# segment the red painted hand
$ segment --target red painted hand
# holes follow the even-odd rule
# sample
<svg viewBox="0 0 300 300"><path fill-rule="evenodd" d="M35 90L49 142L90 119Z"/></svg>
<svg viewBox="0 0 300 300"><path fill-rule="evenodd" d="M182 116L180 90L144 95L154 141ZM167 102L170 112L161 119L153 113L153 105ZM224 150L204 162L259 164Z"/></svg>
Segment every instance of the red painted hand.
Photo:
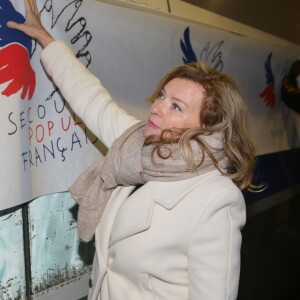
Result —
<svg viewBox="0 0 300 300"><path fill-rule="evenodd" d="M33 96L36 84L35 72L32 68L30 63L30 59L27 51L24 47L19 44L14 43L0 49L0 84L4 83L9 82L8 86L0 93L6 96L10 96L16 93L22 88L21 99L24 100L28 92L28 99L30 100Z"/></svg>
<svg viewBox="0 0 300 300"><path fill-rule="evenodd" d="M260 97L264 99L265 103L270 107L274 107L275 106L276 98L274 91L274 89L272 85L270 84L260 93Z"/></svg>

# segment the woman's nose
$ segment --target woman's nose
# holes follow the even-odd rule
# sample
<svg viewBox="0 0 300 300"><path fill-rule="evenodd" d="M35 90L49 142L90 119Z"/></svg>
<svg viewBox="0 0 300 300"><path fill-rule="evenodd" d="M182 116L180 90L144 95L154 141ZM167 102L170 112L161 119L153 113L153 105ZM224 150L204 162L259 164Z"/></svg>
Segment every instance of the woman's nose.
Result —
<svg viewBox="0 0 300 300"><path fill-rule="evenodd" d="M155 101L152 106L151 109L151 114L159 116L161 116L163 111L163 102L161 101Z"/></svg>

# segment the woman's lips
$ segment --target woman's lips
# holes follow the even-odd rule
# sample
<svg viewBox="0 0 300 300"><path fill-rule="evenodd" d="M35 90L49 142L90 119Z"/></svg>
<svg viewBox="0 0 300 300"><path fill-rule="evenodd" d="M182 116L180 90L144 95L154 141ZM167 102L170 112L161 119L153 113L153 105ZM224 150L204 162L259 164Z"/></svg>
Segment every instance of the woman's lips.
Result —
<svg viewBox="0 0 300 300"><path fill-rule="evenodd" d="M154 129L158 129L159 127L149 119L148 118L147 124L148 126Z"/></svg>

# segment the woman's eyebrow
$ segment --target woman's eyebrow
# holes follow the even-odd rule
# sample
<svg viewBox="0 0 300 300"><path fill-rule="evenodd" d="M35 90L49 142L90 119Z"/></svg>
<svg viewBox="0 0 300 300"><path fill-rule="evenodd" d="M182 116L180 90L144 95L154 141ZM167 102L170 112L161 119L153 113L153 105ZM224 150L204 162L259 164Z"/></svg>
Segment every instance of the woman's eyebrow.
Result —
<svg viewBox="0 0 300 300"><path fill-rule="evenodd" d="M181 103L187 107L188 108L189 108L188 104L183 100L178 98L179 97L174 96L170 98ZM163 87L161 91L164 95L165 97L166 94L165 87L164 89Z"/></svg>
<svg viewBox="0 0 300 300"><path fill-rule="evenodd" d="M171 98L174 99L174 100L179 102L183 104L184 105L189 108L188 104L183 100L178 98L174 96Z"/></svg>

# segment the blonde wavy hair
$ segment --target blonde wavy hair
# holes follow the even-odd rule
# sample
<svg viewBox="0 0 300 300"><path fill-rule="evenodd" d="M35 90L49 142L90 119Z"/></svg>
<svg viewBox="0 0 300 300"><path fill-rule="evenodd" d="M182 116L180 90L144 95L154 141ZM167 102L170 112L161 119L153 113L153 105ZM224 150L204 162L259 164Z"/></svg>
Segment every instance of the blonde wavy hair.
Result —
<svg viewBox="0 0 300 300"><path fill-rule="evenodd" d="M209 67L202 63L190 63L192 64L179 65L164 75L151 95L147 99L153 102L157 99L165 85L174 78L180 78L187 79L200 84L205 89L205 95L202 101L201 111L199 116L200 124L200 128L184 129L172 129L164 130L160 136L150 136L146 138L145 144L155 144L155 149L161 158L167 158L160 152L161 146L172 143L179 143L179 147L188 167L195 169L199 166L195 165L190 141L194 140L198 143L202 150L208 154L212 160L216 168L220 170L222 174L232 179L235 184L242 190L247 189L256 189L252 182L252 178L255 165L255 150L247 129L247 109L243 93L237 84L232 78ZM223 136L223 150L228 159L228 166L226 170L221 170L216 159L208 147L201 139L201 135L210 135L216 132L220 132Z"/></svg>

